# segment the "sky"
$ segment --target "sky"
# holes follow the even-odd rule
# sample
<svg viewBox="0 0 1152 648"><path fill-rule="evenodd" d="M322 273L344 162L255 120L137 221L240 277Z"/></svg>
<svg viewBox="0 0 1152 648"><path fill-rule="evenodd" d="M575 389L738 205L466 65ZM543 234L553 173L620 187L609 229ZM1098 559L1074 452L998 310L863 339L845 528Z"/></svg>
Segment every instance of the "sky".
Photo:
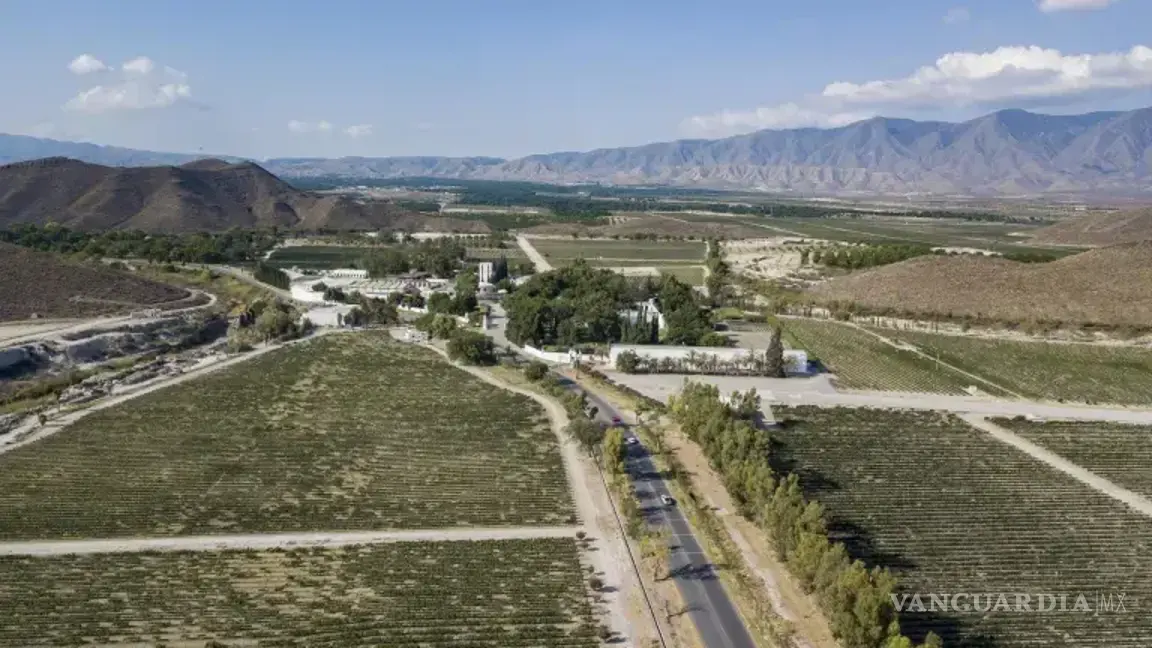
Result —
<svg viewBox="0 0 1152 648"><path fill-rule="evenodd" d="M831 127L878 115L956 121L1004 108L1065 113L1152 107L1152 0L806 0L584 0L579 3L532 0L196 0L85 0L0 0L0 132L166 151L230 154L257 158L422 155L515 157L535 153L627 146L684 138L716 138L768 128Z"/></svg>

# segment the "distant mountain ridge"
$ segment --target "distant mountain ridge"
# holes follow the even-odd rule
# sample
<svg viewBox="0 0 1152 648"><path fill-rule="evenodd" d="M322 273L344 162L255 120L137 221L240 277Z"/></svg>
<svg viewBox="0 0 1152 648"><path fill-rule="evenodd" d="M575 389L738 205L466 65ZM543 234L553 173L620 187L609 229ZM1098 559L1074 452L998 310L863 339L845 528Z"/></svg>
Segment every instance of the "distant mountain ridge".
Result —
<svg viewBox="0 0 1152 648"><path fill-rule="evenodd" d="M355 200L349 196L321 195L299 191L255 163L210 159L193 160L181 166L108 167L66 158L54 157L0 166L0 228L23 223L44 224L51 222L80 230L135 229L151 232L221 231L232 227L294 229L488 231L482 222L423 217L386 202Z"/></svg>
<svg viewBox="0 0 1152 648"><path fill-rule="evenodd" d="M854 194L890 195L916 193L981 195L1064 194L1102 193L1152 196L1152 107L1124 112L1098 112L1079 115L1043 115L1020 110L1004 110L960 123L879 117L832 129L765 130L717 140L691 139L629 147L533 155L512 160L485 157L285 158L262 162L269 171L287 177L332 176L350 178L436 177L569 183L658 184L835 195ZM38 139L44 149L90 161L117 165L154 164L149 154L171 159L175 154L161 154L76 144L76 152L60 153L70 144ZM30 137L11 145L9 136L0 135L0 161L44 156ZM197 156L183 156L178 164Z"/></svg>

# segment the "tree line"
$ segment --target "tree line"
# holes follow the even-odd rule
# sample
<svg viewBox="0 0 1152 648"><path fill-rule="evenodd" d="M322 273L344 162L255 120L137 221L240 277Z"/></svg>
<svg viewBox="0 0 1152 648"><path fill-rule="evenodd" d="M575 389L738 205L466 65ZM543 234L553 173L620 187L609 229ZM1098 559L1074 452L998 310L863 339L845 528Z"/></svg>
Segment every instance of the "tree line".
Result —
<svg viewBox="0 0 1152 648"><path fill-rule="evenodd" d="M290 277L282 270L262 262L257 264L253 272L254 278L261 282L283 290L290 290Z"/></svg>
<svg viewBox="0 0 1152 648"><path fill-rule="evenodd" d="M772 440L757 425L761 403L755 390L735 394L725 403L716 387L690 382L668 402L670 414L688 436L702 448L743 515L755 522L769 534L779 557L807 591L813 594L826 615L835 636L847 648L913 648L913 642L901 633L898 617L890 595L896 591L897 582L887 569L876 567L870 569L859 560L852 560L843 544L829 540L827 518L822 505L805 497L796 474L777 475L770 466ZM939 648L943 642L931 632L920 648Z"/></svg>
<svg viewBox="0 0 1152 648"><path fill-rule="evenodd" d="M251 262L261 258L281 240L280 234L274 230L247 230L233 229L218 233L157 234L136 230L116 230L96 232L79 231L51 223L46 225L20 224L0 231L0 241L44 251L98 258L136 258L159 262L175 262L217 264L238 264Z"/></svg>

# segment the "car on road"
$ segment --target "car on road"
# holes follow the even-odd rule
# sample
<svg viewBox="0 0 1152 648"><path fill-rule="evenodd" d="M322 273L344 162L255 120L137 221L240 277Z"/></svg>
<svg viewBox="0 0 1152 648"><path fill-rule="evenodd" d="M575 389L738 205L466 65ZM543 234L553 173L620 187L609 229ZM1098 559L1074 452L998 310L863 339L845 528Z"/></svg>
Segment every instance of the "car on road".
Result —
<svg viewBox="0 0 1152 648"><path fill-rule="evenodd" d="M665 494L660 496L662 503L667 506L675 505L675 500L668 495Z"/></svg>
<svg viewBox="0 0 1152 648"><path fill-rule="evenodd" d="M625 440L626 445L635 445L639 443L639 439L635 437L627 437Z"/></svg>
<svg viewBox="0 0 1152 648"><path fill-rule="evenodd" d="M623 423L622 419L618 416L612 416L611 418L611 422L613 426L619 426L623 424Z"/></svg>

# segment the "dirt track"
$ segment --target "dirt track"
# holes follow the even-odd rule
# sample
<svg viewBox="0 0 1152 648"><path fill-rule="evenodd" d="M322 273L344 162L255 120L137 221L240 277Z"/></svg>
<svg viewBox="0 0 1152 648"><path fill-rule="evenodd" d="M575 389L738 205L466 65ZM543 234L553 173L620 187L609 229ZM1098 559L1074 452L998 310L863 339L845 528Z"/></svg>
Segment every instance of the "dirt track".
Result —
<svg viewBox="0 0 1152 648"><path fill-rule="evenodd" d="M560 527L528 527L437 529L396 531L328 532L202 536L184 536L161 538L118 538L85 540L8 542L0 543L0 555L44 556L155 551L204 551L345 546L350 545L421 541L472 541L518 539L575 537L580 527L564 526Z"/></svg>

